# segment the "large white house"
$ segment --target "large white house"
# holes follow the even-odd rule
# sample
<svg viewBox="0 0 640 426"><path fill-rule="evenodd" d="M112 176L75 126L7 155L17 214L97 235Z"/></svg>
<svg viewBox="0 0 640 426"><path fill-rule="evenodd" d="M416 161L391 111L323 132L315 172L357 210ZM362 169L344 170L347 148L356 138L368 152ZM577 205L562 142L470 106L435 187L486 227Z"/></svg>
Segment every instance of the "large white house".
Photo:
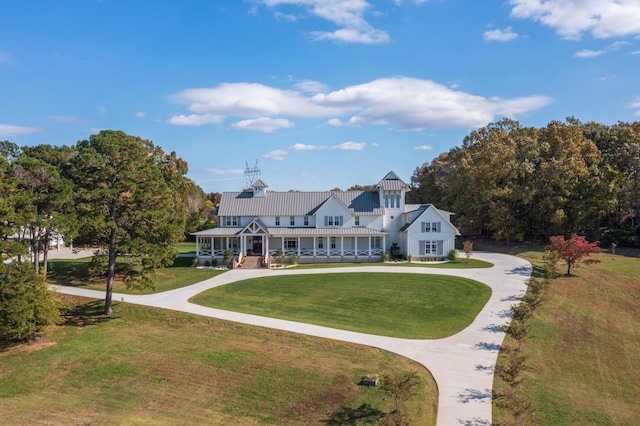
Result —
<svg viewBox="0 0 640 426"><path fill-rule="evenodd" d="M220 263L226 250L231 250L238 261L245 256L262 256L266 261L280 248L285 256L296 255L299 263L352 262L381 261L385 252L389 252L394 243L404 256L432 258L444 258L455 246L455 237L460 234L450 221L452 213L440 210L430 204L405 204L405 196L410 187L391 171L370 191L318 192L271 192L262 180L257 180L253 185L253 192L224 192L217 210L218 227L193 233L196 237L197 256L201 264L215 260Z"/></svg>

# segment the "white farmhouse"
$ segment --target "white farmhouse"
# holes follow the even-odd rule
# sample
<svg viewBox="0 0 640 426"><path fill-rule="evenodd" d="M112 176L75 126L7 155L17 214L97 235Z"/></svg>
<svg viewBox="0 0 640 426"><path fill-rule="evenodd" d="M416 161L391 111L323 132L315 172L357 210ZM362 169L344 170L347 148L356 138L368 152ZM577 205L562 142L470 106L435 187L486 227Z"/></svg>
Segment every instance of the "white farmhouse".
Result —
<svg viewBox="0 0 640 426"><path fill-rule="evenodd" d="M407 256L433 258L444 258L455 246L455 237L460 234L450 221L452 213L440 210L430 204L405 204L405 196L410 187L391 171L370 191L318 192L271 192L262 180L255 181L252 192L223 192L217 213L219 227L196 232L197 256L201 264L215 260L221 263L225 250L231 250L238 262L245 256L260 256L266 261L279 249L287 256L296 255L299 263L355 262L381 261L385 252L389 252L392 246L399 248L400 254Z"/></svg>

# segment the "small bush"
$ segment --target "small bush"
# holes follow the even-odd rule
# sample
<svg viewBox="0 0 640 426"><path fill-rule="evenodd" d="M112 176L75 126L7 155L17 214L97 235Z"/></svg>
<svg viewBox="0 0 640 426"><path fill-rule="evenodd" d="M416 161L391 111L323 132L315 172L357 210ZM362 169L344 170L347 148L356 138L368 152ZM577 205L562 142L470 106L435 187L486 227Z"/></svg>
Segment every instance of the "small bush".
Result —
<svg viewBox="0 0 640 426"><path fill-rule="evenodd" d="M447 257L450 261L454 261L457 260L458 254L457 250L455 249L451 249L448 253Z"/></svg>
<svg viewBox="0 0 640 426"><path fill-rule="evenodd" d="M289 264L292 265L297 265L298 263L298 259L297 255L293 254L289 256Z"/></svg>

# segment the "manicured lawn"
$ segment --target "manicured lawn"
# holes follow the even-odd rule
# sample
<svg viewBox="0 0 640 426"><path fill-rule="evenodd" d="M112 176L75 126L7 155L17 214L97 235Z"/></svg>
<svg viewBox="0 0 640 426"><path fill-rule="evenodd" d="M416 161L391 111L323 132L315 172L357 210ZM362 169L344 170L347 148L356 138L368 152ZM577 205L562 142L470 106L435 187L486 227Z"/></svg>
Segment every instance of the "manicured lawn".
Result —
<svg viewBox="0 0 640 426"><path fill-rule="evenodd" d="M528 338L522 346L528 357L524 381L518 388L532 403L532 407L522 419L522 424L628 425L637 424L640 417L640 332L640 259L606 254L595 255L602 263L576 269L574 278L561 277L553 280L543 303L534 313ZM509 425L513 418L494 405L494 422ZM521 255L534 263L540 263L541 252L526 252ZM500 393L506 386L496 377L494 387ZM566 267L561 261L559 270L566 273Z"/></svg>
<svg viewBox="0 0 640 426"><path fill-rule="evenodd" d="M184 258L180 257L175 259L174 266L156 270L155 289L136 290L127 288L121 281L116 281L114 285L114 292L130 294L146 294L165 291L190 285L215 276L224 271L216 270L195 268L191 267L192 258ZM106 278L94 279L89 279L87 275L87 267L91 257L73 260L54 259L49 261L49 266L48 282L52 284L76 286L96 290L105 290Z"/></svg>
<svg viewBox="0 0 640 426"><path fill-rule="evenodd" d="M317 424L369 424L394 409L391 399L383 396L380 388L367 388L357 385L364 375L417 371L420 381L417 394L403 407L414 425L434 425L436 420L437 388L428 371L414 362L381 350L158 309L115 303L112 317L101 317L101 302L67 298L72 306L66 325L50 328L35 343L16 346L0 345L0 403L1 423L11 425L45 424L50 425L142 425L261 424L284 425Z"/></svg>
<svg viewBox="0 0 640 426"><path fill-rule="evenodd" d="M447 276L403 273L368 273L338 273L269 277L243 281L209 290L195 297L193 301L199 304L228 310L303 322L372 334L418 339L446 337L456 333L470 324L491 296L491 289L484 284L467 279Z"/></svg>
<svg viewBox="0 0 640 426"><path fill-rule="evenodd" d="M195 242L181 242L174 245L180 254L191 254L191 253L195 255L196 251L196 246Z"/></svg>
<svg viewBox="0 0 640 426"><path fill-rule="evenodd" d="M440 263L400 262L386 262L364 263L339 263L317 264L303 264L295 266L296 269L311 269L334 268L346 267L369 266L383 266L406 267L415 267L460 269L475 268L489 268L493 266L491 263L475 259L469 259L467 263L462 259L458 259L454 261Z"/></svg>

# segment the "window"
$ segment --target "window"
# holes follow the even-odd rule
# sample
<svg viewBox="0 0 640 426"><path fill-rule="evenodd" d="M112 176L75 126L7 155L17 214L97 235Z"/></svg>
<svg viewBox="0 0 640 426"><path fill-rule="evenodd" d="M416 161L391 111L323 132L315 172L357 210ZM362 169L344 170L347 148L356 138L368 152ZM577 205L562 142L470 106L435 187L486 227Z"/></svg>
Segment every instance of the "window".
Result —
<svg viewBox="0 0 640 426"><path fill-rule="evenodd" d="M323 237L318 237L317 243L318 245L318 249L323 249L324 247L324 242Z"/></svg>
<svg viewBox="0 0 640 426"><path fill-rule="evenodd" d="M325 216L325 226L341 226L343 222L343 217L341 216Z"/></svg>
<svg viewBox="0 0 640 426"><path fill-rule="evenodd" d="M439 256L443 254L443 240L438 240L436 241L432 240L430 241L420 241L420 255L435 255Z"/></svg>
<svg viewBox="0 0 640 426"><path fill-rule="evenodd" d="M335 249L336 247L336 237L331 237L331 249Z"/></svg>
<svg viewBox="0 0 640 426"><path fill-rule="evenodd" d="M280 216L276 216L275 219L275 226L280 226Z"/></svg>
<svg viewBox="0 0 640 426"><path fill-rule="evenodd" d="M389 191L384 195L384 199L385 207L388 208L399 208L400 206L401 194L399 191Z"/></svg>
<svg viewBox="0 0 640 426"><path fill-rule="evenodd" d="M354 222L355 226L360 226L360 218L359 216L355 216Z"/></svg>
<svg viewBox="0 0 640 426"><path fill-rule="evenodd" d="M380 237L372 237L371 240L371 248L374 249L381 249L382 247L382 238Z"/></svg>
<svg viewBox="0 0 640 426"><path fill-rule="evenodd" d="M441 232L441 222L422 222L422 232Z"/></svg>
<svg viewBox="0 0 640 426"><path fill-rule="evenodd" d="M309 218L308 216L304 216L304 226L309 226Z"/></svg>
<svg viewBox="0 0 640 426"><path fill-rule="evenodd" d="M286 238L284 241L285 248L288 249L297 249L297 239L295 238Z"/></svg>
<svg viewBox="0 0 640 426"><path fill-rule="evenodd" d="M226 216L225 219L225 226L238 226L239 221L239 217L237 216Z"/></svg>
<svg viewBox="0 0 640 426"><path fill-rule="evenodd" d="M290 226L295 226L295 218L294 216L290 216Z"/></svg>

